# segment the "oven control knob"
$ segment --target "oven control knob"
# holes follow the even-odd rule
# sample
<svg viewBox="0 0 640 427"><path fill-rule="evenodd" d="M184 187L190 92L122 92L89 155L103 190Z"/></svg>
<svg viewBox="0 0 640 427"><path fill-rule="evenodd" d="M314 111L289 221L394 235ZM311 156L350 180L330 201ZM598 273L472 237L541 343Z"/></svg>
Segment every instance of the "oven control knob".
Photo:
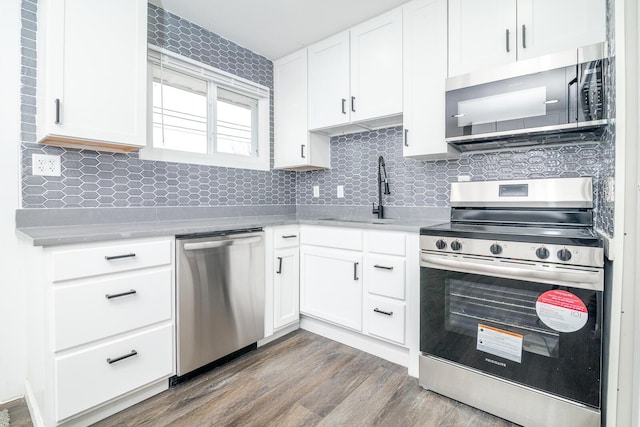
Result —
<svg viewBox="0 0 640 427"><path fill-rule="evenodd" d="M548 258L550 254L548 249L544 247L539 247L535 252L537 257L541 259L546 259Z"/></svg>
<svg viewBox="0 0 640 427"><path fill-rule="evenodd" d="M451 249L455 251L457 251L461 250L462 246L460 242L458 240L454 240L456 241L451 242Z"/></svg>
<svg viewBox="0 0 640 427"><path fill-rule="evenodd" d="M447 243L442 239L438 239L435 244L437 248L441 250L446 248L447 247Z"/></svg>
<svg viewBox="0 0 640 427"><path fill-rule="evenodd" d="M490 252L495 255L497 255L501 253L502 251L502 246L497 243L495 243L490 246Z"/></svg>
<svg viewBox="0 0 640 427"><path fill-rule="evenodd" d="M561 261L569 261L571 258L571 252L567 249L565 248L558 251L557 256Z"/></svg>

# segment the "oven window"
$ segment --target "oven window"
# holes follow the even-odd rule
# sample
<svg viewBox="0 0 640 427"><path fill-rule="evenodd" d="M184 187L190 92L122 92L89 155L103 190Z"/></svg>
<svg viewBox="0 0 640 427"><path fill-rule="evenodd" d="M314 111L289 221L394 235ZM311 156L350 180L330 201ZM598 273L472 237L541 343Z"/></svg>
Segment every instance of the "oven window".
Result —
<svg viewBox="0 0 640 427"><path fill-rule="evenodd" d="M557 358L559 354L559 333L549 328L541 321L536 312L536 302L540 292L523 289L517 289L494 285L486 285L465 280L453 279L445 279L445 328L450 331L476 338L478 331L479 325L493 325L503 329L496 329L522 336L521 350L547 357Z"/></svg>

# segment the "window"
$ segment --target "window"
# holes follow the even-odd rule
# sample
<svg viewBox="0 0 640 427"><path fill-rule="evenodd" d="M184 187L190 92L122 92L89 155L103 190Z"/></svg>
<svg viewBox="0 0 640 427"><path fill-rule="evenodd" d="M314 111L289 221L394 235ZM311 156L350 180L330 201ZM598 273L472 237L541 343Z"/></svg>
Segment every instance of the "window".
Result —
<svg viewBox="0 0 640 427"><path fill-rule="evenodd" d="M150 91L150 144L139 153L141 158L159 160L265 170L269 170L269 89L179 56L150 49L149 57Z"/></svg>

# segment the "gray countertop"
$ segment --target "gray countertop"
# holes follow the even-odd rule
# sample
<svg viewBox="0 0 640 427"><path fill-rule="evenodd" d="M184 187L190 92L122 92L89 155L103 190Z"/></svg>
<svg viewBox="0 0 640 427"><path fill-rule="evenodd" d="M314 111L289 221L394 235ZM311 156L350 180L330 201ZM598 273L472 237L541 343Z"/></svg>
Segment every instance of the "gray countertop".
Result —
<svg viewBox="0 0 640 427"><path fill-rule="evenodd" d="M17 234L35 246L47 246L126 239L213 232L225 230L273 226L293 224L304 224L411 232L419 232L420 227L434 225L445 221L439 220L409 219L342 219L338 218L302 219L294 215L267 215L263 216L251 216L169 221L148 221L121 223L73 225L63 226L20 227L16 229Z"/></svg>

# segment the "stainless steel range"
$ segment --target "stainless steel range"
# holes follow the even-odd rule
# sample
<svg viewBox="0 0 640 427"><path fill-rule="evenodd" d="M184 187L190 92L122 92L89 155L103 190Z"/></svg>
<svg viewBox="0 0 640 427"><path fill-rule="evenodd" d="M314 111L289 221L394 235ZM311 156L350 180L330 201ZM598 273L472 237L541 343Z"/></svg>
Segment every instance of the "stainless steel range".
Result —
<svg viewBox="0 0 640 427"><path fill-rule="evenodd" d="M531 180L453 183L451 189L451 223L421 229L421 279L420 384L424 387L517 423L528 426L600 426L604 260L603 243L593 228L592 178L563 178Z"/></svg>

